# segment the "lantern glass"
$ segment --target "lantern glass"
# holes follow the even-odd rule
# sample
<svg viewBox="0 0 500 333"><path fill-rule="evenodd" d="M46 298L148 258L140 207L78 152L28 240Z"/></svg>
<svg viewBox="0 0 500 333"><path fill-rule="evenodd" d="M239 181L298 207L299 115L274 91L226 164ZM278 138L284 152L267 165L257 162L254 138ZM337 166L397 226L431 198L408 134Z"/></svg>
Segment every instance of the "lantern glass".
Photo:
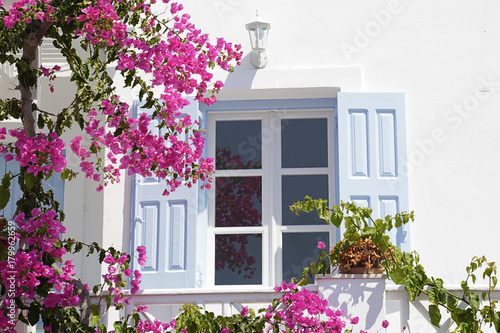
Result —
<svg viewBox="0 0 500 333"><path fill-rule="evenodd" d="M270 24L261 22L254 22L247 25L247 31L248 29L253 51L254 50L262 50L266 48L267 43L268 31L270 27Z"/></svg>

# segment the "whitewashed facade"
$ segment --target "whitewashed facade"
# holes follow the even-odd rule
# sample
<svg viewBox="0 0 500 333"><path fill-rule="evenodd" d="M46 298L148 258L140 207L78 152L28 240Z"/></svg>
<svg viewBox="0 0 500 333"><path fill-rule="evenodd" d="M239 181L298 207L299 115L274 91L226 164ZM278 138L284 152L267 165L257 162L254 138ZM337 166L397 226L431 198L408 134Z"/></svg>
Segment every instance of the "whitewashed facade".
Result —
<svg viewBox="0 0 500 333"><path fill-rule="evenodd" d="M95 192L95 184L81 177L64 185L64 204L69 235L90 242L94 241L126 251L142 243L155 246L148 252L149 262L143 269L146 291L132 298L132 304L149 304L151 314L163 320L175 315L177 306L189 301L204 305L207 309L228 314L238 311L238 304L262 305L273 296L272 287L288 274L283 267L298 267L300 263L283 263L284 243L302 245L293 235L309 234L313 251L317 236L327 235L330 246L341 237L336 230L321 225L283 224L282 194L284 182L297 189L294 177L309 175L326 176L328 186L317 193L327 193L331 201L352 200L373 207L376 215L414 209L417 221L392 236L406 250L417 251L428 274L443 278L449 289L458 289L465 276L465 267L474 255L486 255L490 261L498 261L497 236L500 232L496 209L500 200L500 38L499 3L495 1L426 1L388 0L362 1L294 0L290 1L188 0L182 3L197 27L212 35L243 45L244 59L233 74L214 73L226 85L216 104L209 107L194 104L186 111L199 118L207 130L207 156L215 156L217 124L229 121L260 121L262 135L258 149L249 142L239 148L260 151L262 167L258 170L220 170L215 177L262 177L262 225L258 227L218 227L215 220L215 190L184 189L162 199L160 185L148 180L125 177L121 183L106 187L103 193ZM234 232L238 228L238 233L258 235L262 279L256 284L227 286L224 279L220 280L214 267L216 239ZM325 160L307 166L280 167L283 120L304 129L300 119L318 119L324 128ZM386 285L387 317L391 322L388 332L400 332L405 325L411 333L436 331L425 318L425 300L410 304L403 288ZM250 41L244 25L255 19L256 9L261 19L271 23L267 47L268 61L266 68L256 69L250 62ZM64 106L71 87L64 68L55 84L56 94L52 95L45 87L37 90L37 98L43 110L57 110ZM89 284L100 282L101 267L82 255L75 258L79 275ZM46 43L41 47L41 62L46 66L62 63ZM0 70L2 94L12 94L11 68ZM134 93L126 93L122 98L139 109ZM69 163L76 167L80 162L68 153Z"/></svg>

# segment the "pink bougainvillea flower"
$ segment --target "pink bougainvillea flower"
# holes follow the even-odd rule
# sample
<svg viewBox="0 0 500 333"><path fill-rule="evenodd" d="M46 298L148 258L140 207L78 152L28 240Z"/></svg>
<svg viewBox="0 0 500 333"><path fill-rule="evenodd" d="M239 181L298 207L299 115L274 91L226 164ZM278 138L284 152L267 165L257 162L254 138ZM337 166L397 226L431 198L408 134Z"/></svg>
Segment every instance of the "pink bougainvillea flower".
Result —
<svg viewBox="0 0 500 333"><path fill-rule="evenodd" d="M137 312L142 313L140 312L144 312L146 311L148 307L143 305L139 305L137 309Z"/></svg>
<svg viewBox="0 0 500 333"><path fill-rule="evenodd" d="M317 245L318 248L321 249L325 249L325 243L321 241L319 241Z"/></svg>
<svg viewBox="0 0 500 333"><path fill-rule="evenodd" d="M243 307L240 313L243 316L247 316L249 314L249 310L248 306L243 306Z"/></svg>

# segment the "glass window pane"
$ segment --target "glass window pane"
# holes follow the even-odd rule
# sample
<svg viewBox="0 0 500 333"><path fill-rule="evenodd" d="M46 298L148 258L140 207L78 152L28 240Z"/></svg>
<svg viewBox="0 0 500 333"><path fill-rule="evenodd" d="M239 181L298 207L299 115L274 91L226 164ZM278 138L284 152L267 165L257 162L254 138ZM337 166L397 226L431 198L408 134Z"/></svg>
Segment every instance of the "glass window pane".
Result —
<svg viewBox="0 0 500 333"><path fill-rule="evenodd" d="M295 176L284 175L282 178L282 225L309 225L326 224L326 221L319 219L316 212L302 213L298 216L295 213L291 212L289 206L298 201L302 201L306 195L307 195L315 199L319 198L328 200L328 175L293 175Z"/></svg>
<svg viewBox="0 0 500 333"><path fill-rule="evenodd" d="M262 149L261 138L261 120L239 120L237 121L216 121L216 169L257 169L261 168L261 153Z"/></svg>
<svg viewBox="0 0 500 333"><path fill-rule="evenodd" d="M325 251L329 252L330 245L328 232L312 232L310 233L283 233L282 239L283 243L283 250L282 254L283 266L283 280L289 282L294 277L298 279L302 276L303 268L309 265L317 260L319 253L323 250L317 248L317 244L320 240L326 244ZM314 283L314 279L313 277L309 283Z"/></svg>
<svg viewBox="0 0 500 333"><path fill-rule="evenodd" d="M216 235L215 268L215 285L221 285L262 284L262 235L258 234L233 234L229 235Z"/></svg>
<svg viewBox="0 0 500 333"><path fill-rule="evenodd" d="M314 167L328 167L328 153L327 130L327 119L322 118L318 119L282 119L281 145L282 167L287 168Z"/></svg>
<svg viewBox="0 0 500 333"><path fill-rule="evenodd" d="M258 226L262 225L262 180L260 176L255 176L251 177L216 177L216 216L215 223L216 227L249 226Z"/></svg>

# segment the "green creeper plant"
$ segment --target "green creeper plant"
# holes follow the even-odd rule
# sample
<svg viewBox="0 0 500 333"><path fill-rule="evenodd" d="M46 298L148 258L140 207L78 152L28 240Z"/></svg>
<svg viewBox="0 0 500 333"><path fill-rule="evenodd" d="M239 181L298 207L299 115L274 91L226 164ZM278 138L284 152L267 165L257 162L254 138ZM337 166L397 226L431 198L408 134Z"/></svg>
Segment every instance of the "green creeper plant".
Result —
<svg viewBox="0 0 500 333"><path fill-rule="evenodd" d="M430 303L428 311L431 322L434 326L439 327L442 316L440 311L446 310L456 325L452 332L459 333L481 333L484 326L494 327L496 332L500 332L500 313L497 309L497 300L491 299L491 293L497 285L497 269L494 262L488 262L485 257L473 257L470 264L466 268L467 278L461 282L462 295L458 295L445 288L442 278L429 277L420 263L420 258L417 252L408 253L402 252L400 248L390 242L387 232L402 225L414 220L414 212L405 212L379 219L372 219L372 209L357 206L353 203L343 202L330 208L326 200L316 199L306 196L304 200L291 205L290 209L295 213L317 211L319 217L339 228L343 225L345 229L342 242L337 243L329 252L323 251L319 254L317 262L304 269L303 278L296 284L303 285L309 283L309 276L320 273L324 275L328 269L328 260L334 268L338 266L340 254L357 241L369 238L380 247L381 251L388 254L382 264L386 270L387 278L399 285L404 285L409 294L411 301L415 301L417 296L422 294L427 296ZM471 289L471 285L475 284L478 275L488 282L488 288L479 294Z"/></svg>
<svg viewBox="0 0 500 333"><path fill-rule="evenodd" d="M260 332L263 330L266 323L265 317L258 315L256 316L254 309L249 309L245 316L240 313L229 316L224 316L220 315L216 316L213 312L205 311L200 307L192 304L185 304L180 309L182 312L176 320L176 329L179 331L185 330L189 333L204 332L211 332L218 333L225 330L228 332L240 332L245 333Z"/></svg>

